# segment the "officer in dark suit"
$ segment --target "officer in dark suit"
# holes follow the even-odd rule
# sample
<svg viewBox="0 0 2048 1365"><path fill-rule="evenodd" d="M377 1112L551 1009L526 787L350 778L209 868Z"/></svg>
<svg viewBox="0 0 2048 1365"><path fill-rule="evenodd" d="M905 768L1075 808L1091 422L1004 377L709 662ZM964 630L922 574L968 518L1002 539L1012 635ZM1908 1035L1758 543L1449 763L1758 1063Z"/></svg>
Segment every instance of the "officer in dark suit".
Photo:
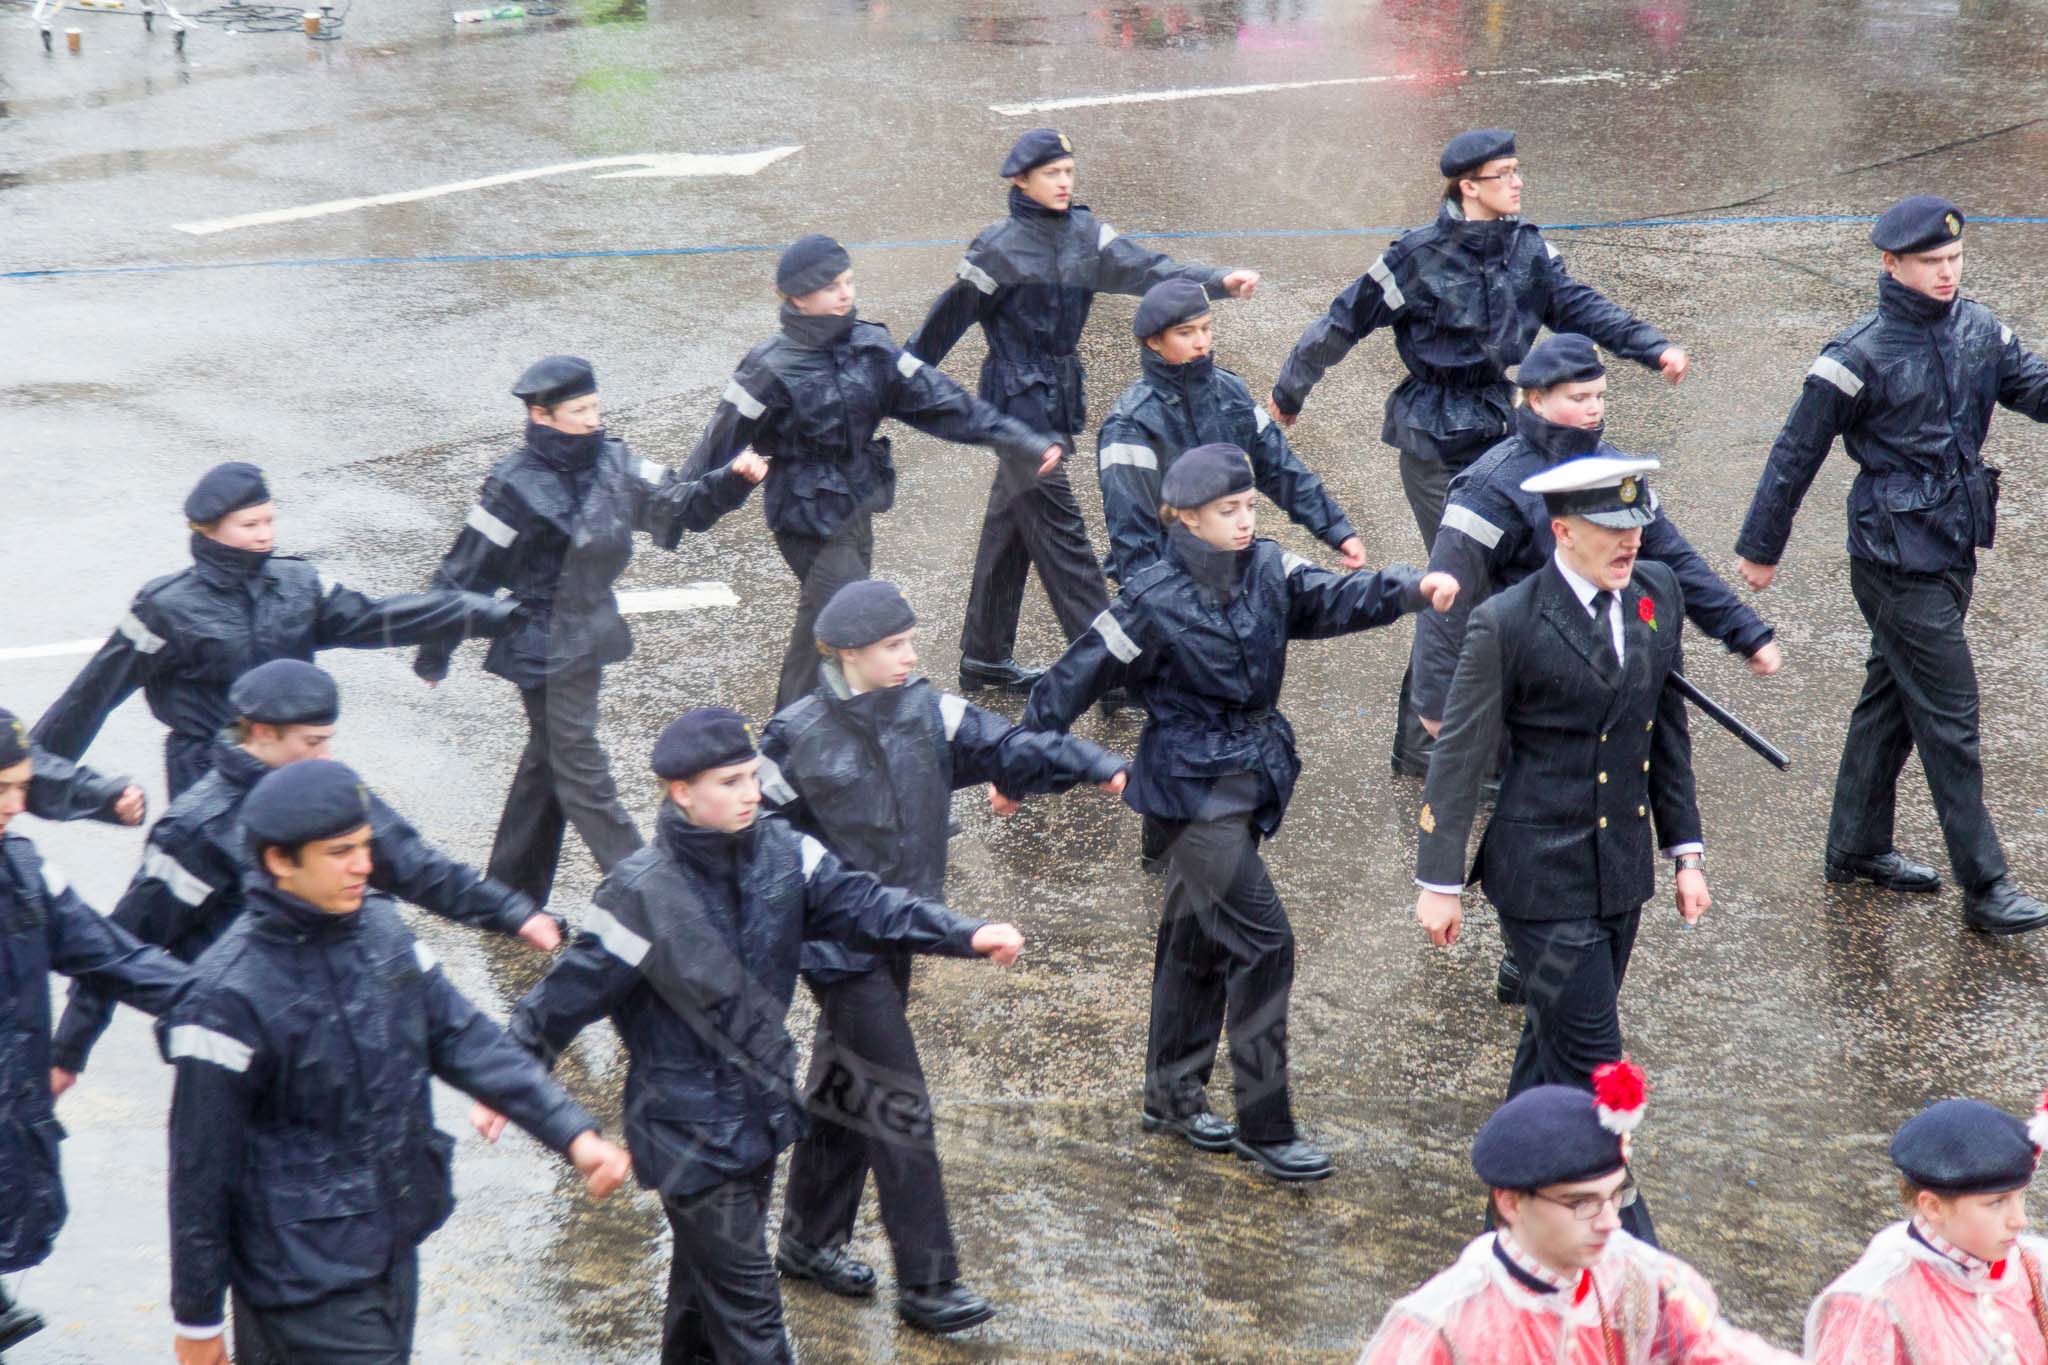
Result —
<svg viewBox="0 0 2048 1365"><path fill-rule="evenodd" d="M1897 778L1917 745L1964 903L1965 923L1988 934L2012 934L2048 925L2048 907L2014 885L1983 796L1978 687L1964 626L1973 591L1977 548L1993 545L1999 474L1980 454L1994 403L2048 422L2048 367L1984 306L1959 296L1963 214L1945 198L1915 195L1884 213L1870 235L1882 254L1878 308L1835 337L1813 364L1761 477L1736 545L1742 575L1754 591L1770 587L1801 501L1838 435L1859 469L1848 500L1851 590L1873 634L1865 681L1845 738L1825 856L1825 876L1835 882L1866 880L1896 891L1933 892L1940 886L1936 870L1900 855L1893 846Z"/></svg>
<svg viewBox="0 0 2048 1365"><path fill-rule="evenodd" d="M1420 813L1417 917L1439 946L1456 941L1467 844L1482 779L1499 749L1503 725L1513 741L1498 803L1473 869L1526 976L1525 1022L1509 1086L1510 1096L1541 1083L1590 1087L1593 1070L1624 1055L1616 1003L1643 906L1654 892L1656 849L1677 860L1678 909L1691 925L1711 904L1701 865L1702 848L1684 703L1665 681L1682 667L1683 600L1677 577L1666 565L1638 560L1644 530L1657 513L1644 475L1655 461L1589 455L1531 476L1522 487L1545 495L1557 548L1550 565L1487 601L1471 615ZM1623 1217L1633 1235L1655 1241L1648 1212L1640 1203Z"/></svg>

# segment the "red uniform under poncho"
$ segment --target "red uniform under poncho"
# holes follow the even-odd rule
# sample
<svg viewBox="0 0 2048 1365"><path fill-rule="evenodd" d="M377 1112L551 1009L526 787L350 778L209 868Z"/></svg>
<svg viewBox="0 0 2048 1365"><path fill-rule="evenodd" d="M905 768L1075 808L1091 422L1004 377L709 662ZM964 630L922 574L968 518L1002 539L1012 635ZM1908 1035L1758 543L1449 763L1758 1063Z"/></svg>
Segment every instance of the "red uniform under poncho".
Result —
<svg viewBox="0 0 2048 1365"><path fill-rule="evenodd" d="M1924 1240L1913 1237L1908 1221L1888 1225L1873 1238L1862 1257L1823 1291L1810 1308L1804 1333L1808 1360L1842 1365L2048 1365L2048 1355L2023 1254L2032 1258L2037 1278L2048 1259L2048 1240L2023 1234L2018 1251L2003 1261L1987 1264L1923 1231Z"/></svg>

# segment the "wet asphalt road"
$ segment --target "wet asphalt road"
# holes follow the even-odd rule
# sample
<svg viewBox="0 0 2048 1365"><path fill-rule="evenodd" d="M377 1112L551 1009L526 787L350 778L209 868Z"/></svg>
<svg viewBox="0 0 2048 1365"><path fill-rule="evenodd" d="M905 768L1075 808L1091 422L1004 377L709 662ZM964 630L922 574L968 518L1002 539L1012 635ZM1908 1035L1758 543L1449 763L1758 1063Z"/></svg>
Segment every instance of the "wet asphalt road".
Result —
<svg viewBox="0 0 2048 1365"><path fill-rule="evenodd" d="M1178 254L1267 272L1258 299L1219 311L1219 357L1263 392L1290 342L1389 235L1329 232L1427 220L1438 147L1468 125L1518 128L1538 222L1872 214L1903 194L1938 189L1979 217L2041 213L2043 4L1215 4L1090 12L1024 4L624 4L508 26L453 29L444 6L353 6L341 42L201 29L180 58L128 16L78 16L85 54L44 56L22 8L0 6L0 271L157 270L0 278L0 464L6 492L0 650L102 634L140 582L185 562L177 502L201 468L237 456L269 469L287 547L372 593L422 584L519 418L505 386L537 354L569 349L596 360L611 426L649 458L682 460L739 355L774 327L765 252L366 264L358 260L765 245L824 229L857 247L862 312L906 336L974 231L1003 211L993 169L1016 132L1055 120L1081 150L1081 198L1125 232L1204 231ZM1137 1085L1159 885L1136 870L1137 820L1099 792L1036 803L1005 824L963 793L949 898L965 912L1016 916L1034 940L1020 969L924 964L915 1006L967 1277L1004 1306L994 1324L940 1345L899 1330L890 1309L789 1290L789 1323L805 1359L1339 1359L1476 1228L1479 1193L1463 1160L1472 1130L1502 1093L1518 1019L1492 1004L1493 920L1474 902L1460 946L1433 952L1409 915L1417 783L1388 778L1392 709L1407 629L1296 647L1287 697L1307 771L1271 861L1301 942L1294 1015L1297 1112L1341 1164L1335 1180L1294 1192L1136 1130ZM1684 932L1664 888L1647 915L1623 1003L1629 1041L1657 1087L1639 1161L1668 1245L1709 1273L1737 1318L1791 1344L1805 1301L1891 1211L1883 1137L1922 1102L1965 1091L2023 1110L2046 1082L2048 939L1990 943L1960 930L1956 893L1912 900L1824 886L1818 868L1833 772L1865 645L1841 549L1845 459L1818 481L1765 614L1779 627L1788 669L1767 683L1695 637L1690 673L1795 756L1781 776L1702 721L1694 731L1715 910ZM1616 372L1610 436L1663 459L1666 507L1721 568L1766 449L1822 341L1871 305L1875 264L1860 223L1722 222L1553 232L1574 270L1691 348L1696 373L1675 393L1637 369ZM652 1360L667 1253L657 1206L644 1194L593 1207L532 1142L461 1143L456 1217L425 1248L422 1361ZM167 1359L162 1129L169 1084L140 1017L125 1013L61 1111L74 1217L55 1255L22 1286L54 1326L13 1362ZM610 674L603 720L623 786L644 822L656 797L641 760L658 726L684 707L718 701L765 716L794 592L753 507L670 555L643 552L622 587L730 582L739 607L636 618L639 654ZM522 735L514 695L468 652L440 691L419 686L400 652L327 655L346 692L341 751L432 838L480 863ZM1985 453L2008 470L1998 550L1985 555L1973 618L1991 802L2018 878L2048 891L2040 609L2048 438L2006 415ZM949 682L990 458L899 430L900 505L878 524L877 574L900 581L925 618L925 668ZM1318 387L1295 436L1382 563L1420 551L1378 423L1399 366L1380 337ZM633 152L742 152L799 143L805 150L751 178L594 180L586 173L200 238L169 225ZM2043 224L1975 224L1965 288L2036 345L2048 331ZM22 823L97 905L111 906L140 852L136 833ZM462 987L500 1011L533 980L537 958L421 921ZM1098 416L1136 372L1128 299L1102 300L1085 349ZM1083 95L1367 77L1376 82L1003 116L988 106ZM135 702L107 725L90 760L141 775L161 808L160 730ZM0 662L0 704L38 715L82 658ZM613 1115L621 1058L604 1027L582 1041L563 1075ZM1900 847L1945 863L1916 762L1902 783ZM1019 654L1047 661L1060 640L1034 587ZM558 905L579 905L596 873L576 845ZM888 1272L871 1198L856 1248ZM1265 529L1305 555L1329 556L1274 514ZM1128 752L1136 723L1080 726ZM980 348L970 340L946 367L971 382ZM441 1121L455 1131L467 1105L443 1092Z"/></svg>

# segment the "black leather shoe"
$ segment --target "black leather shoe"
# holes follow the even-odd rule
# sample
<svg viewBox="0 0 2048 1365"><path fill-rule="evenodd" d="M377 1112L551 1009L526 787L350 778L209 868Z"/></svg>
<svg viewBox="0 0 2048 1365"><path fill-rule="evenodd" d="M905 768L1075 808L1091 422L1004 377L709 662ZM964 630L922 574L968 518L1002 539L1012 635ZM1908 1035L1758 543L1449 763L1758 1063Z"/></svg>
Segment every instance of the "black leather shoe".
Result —
<svg viewBox="0 0 2048 1365"><path fill-rule="evenodd" d="M2048 905L2023 892L2007 878L2001 877L1987 888L1965 895L1964 920L1969 928L1991 935L2012 935L2048 926Z"/></svg>
<svg viewBox="0 0 2048 1365"><path fill-rule="evenodd" d="M4 1352L42 1331L46 1325L42 1315L9 1300L0 1290L0 1352Z"/></svg>
<svg viewBox="0 0 2048 1365"><path fill-rule="evenodd" d="M1912 893L1933 893L1941 888L1941 879L1933 867L1909 860L1895 850L1878 855L1849 855L1829 849L1825 855L1824 875L1830 883L1848 883L1863 880L1889 890Z"/></svg>
<svg viewBox="0 0 2048 1365"><path fill-rule="evenodd" d="M993 688L1020 693L1029 692L1044 670L1020 666L1012 659L990 662L963 657L960 664L959 677L962 690L970 692Z"/></svg>
<svg viewBox="0 0 2048 1365"><path fill-rule="evenodd" d="M1141 712L1143 708L1137 699L1128 688L1118 687L1105 692L1097 701L1097 706L1104 719L1112 719L1121 711L1127 710Z"/></svg>
<svg viewBox="0 0 2048 1365"><path fill-rule="evenodd" d="M1230 1146L1241 1159L1254 1163L1269 1176L1282 1182L1303 1182L1323 1179L1335 1173L1333 1163L1326 1153L1305 1140L1297 1139L1273 1143L1255 1143L1236 1136Z"/></svg>
<svg viewBox="0 0 2048 1365"><path fill-rule="evenodd" d="M1396 752L1391 758L1391 769L1394 776L1427 778L1429 767L1427 759Z"/></svg>
<svg viewBox="0 0 2048 1365"><path fill-rule="evenodd" d="M955 1280L935 1285L905 1287L898 1296L898 1311L901 1318L912 1327L935 1334L947 1334L962 1331L987 1321L995 1315L997 1309L989 1300L966 1289Z"/></svg>
<svg viewBox="0 0 2048 1365"><path fill-rule="evenodd" d="M1499 1003L1506 1005L1522 1004L1525 998L1523 973L1518 963L1510 953L1503 953L1497 970L1496 997Z"/></svg>
<svg viewBox="0 0 2048 1365"><path fill-rule="evenodd" d="M1180 1137L1192 1146L1206 1152L1230 1151L1237 1136L1236 1125L1207 1110L1179 1118L1166 1117L1147 1107L1141 1111L1141 1123L1146 1132L1165 1132Z"/></svg>
<svg viewBox="0 0 2048 1365"><path fill-rule="evenodd" d="M832 1293L848 1297L866 1297L874 1294L876 1286L876 1275L872 1267L852 1256L845 1247L816 1248L785 1238L779 1242L775 1268L785 1276L814 1282Z"/></svg>

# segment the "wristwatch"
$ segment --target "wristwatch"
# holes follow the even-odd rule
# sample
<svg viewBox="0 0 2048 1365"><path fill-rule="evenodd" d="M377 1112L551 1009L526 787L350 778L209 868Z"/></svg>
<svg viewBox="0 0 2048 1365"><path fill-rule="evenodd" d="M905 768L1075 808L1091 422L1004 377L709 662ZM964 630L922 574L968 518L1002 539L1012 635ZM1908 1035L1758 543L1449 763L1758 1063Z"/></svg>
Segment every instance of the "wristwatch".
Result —
<svg viewBox="0 0 2048 1365"><path fill-rule="evenodd" d="M1687 853L1678 856L1675 860L1675 872L1681 872L1687 870L1694 870L1703 871L1704 862L1702 853Z"/></svg>

